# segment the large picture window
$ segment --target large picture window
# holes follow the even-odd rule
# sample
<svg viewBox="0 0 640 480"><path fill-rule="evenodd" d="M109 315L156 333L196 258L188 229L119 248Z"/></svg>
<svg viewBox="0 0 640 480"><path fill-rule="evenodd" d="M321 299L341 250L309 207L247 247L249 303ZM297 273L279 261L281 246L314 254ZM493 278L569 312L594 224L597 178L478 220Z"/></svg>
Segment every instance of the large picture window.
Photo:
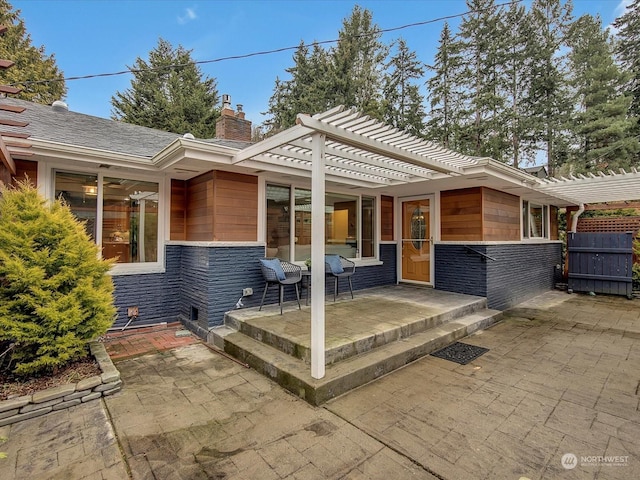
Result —
<svg viewBox="0 0 640 480"><path fill-rule="evenodd" d="M307 189L292 188L287 186L267 185L267 255L290 261L303 261L310 257L312 237L311 226L311 191ZM371 197L363 197L334 193L327 193L325 199L325 248L327 253L338 254L348 258L363 258L375 256L374 222L375 216L375 199Z"/></svg>
<svg viewBox="0 0 640 480"><path fill-rule="evenodd" d="M55 195L64 199L76 217L83 221L88 234L102 247L102 257L107 258L114 258L117 263L139 263L158 262L158 245L159 241L158 212L159 183L111 177L100 178L95 175L56 171L55 176Z"/></svg>

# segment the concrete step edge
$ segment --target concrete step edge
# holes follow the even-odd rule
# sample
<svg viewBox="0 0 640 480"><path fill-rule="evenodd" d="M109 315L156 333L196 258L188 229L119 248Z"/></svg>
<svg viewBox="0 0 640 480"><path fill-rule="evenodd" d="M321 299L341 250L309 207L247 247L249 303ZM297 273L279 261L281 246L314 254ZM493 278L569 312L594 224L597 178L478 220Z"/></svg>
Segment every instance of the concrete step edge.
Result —
<svg viewBox="0 0 640 480"><path fill-rule="evenodd" d="M420 319L402 326L398 326L383 333L376 333L356 339L349 347L342 346L330 349L325 353L330 364L338 362L354 356L359 355L407 337L440 325L457 320L472 314L486 310L486 299L480 298L450 310L442 312L427 318ZM299 345L289 338L266 330L249 322L237 319L231 310L225 316L225 325L250 337L306 362L310 362L310 350L305 346Z"/></svg>
<svg viewBox="0 0 640 480"><path fill-rule="evenodd" d="M459 322L452 322L411 336L326 367L326 376L321 379L313 379L310 374L310 365L275 348L237 332L225 337L224 350L275 381L288 390L315 405L319 405L352 389L365 384L458 340L478 330L485 328L500 320L502 312L489 310L482 315L469 315Z"/></svg>

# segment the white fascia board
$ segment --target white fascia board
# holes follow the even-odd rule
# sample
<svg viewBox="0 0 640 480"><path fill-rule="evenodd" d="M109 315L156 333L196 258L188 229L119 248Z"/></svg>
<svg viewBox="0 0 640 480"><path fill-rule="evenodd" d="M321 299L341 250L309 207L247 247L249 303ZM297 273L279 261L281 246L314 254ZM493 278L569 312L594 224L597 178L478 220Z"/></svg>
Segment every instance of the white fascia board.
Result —
<svg viewBox="0 0 640 480"><path fill-rule="evenodd" d="M106 165L140 169L145 170L156 170L153 166L150 158L146 157L105 150L86 147L36 139L29 139L31 146L30 151L36 156L57 161L66 160L95 164L106 164Z"/></svg>
<svg viewBox="0 0 640 480"><path fill-rule="evenodd" d="M425 156L415 154L409 151L379 142L364 135L357 134L321 121L311 117L299 116L299 120L304 126L325 134L328 138L375 153L440 172L447 173L456 173L461 174L464 172L460 168L444 164Z"/></svg>
<svg viewBox="0 0 640 480"><path fill-rule="evenodd" d="M164 170L176 164L185 159L195 159L209 161L216 163L229 165L234 154L239 151L235 148L192 139L178 138L153 157L152 162L158 169Z"/></svg>
<svg viewBox="0 0 640 480"><path fill-rule="evenodd" d="M293 141L310 134L313 133L313 130L299 125L297 125L286 130L242 150L235 154L231 161L231 164L235 164L250 159L255 156L265 153L274 148L283 146Z"/></svg>

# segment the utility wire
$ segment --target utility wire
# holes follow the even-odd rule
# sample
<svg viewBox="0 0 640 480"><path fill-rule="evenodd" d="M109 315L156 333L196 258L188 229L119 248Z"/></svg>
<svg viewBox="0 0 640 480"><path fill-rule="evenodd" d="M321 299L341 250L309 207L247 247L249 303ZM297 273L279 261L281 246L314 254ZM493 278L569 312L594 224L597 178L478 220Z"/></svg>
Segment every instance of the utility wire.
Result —
<svg viewBox="0 0 640 480"><path fill-rule="evenodd" d="M151 71L159 71L183 67L191 65L198 65L216 63L225 61L242 59L279 53L287 51L296 50L301 47L307 47L315 45L321 45L337 43L339 39L315 41L309 44L305 44L243 54L223 57L208 60L194 61L188 63L180 64L167 65L159 67L152 67L141 69L129 69L113 72L68 77L60 79L32 80L21 82L15 82L8 85L11 86L24 86L57 82L80 80L104 77L118 76L133 73L139 73ZM369 34L356 35L352 38L361 38L430 24L464 16L473 13L479 13L491 9L495 9L516 4L524 0L514 0L509 2L495 5L484 9L466 11L465 13L454 14L424 21L407 24L400 26L377 30Z"/></svg>

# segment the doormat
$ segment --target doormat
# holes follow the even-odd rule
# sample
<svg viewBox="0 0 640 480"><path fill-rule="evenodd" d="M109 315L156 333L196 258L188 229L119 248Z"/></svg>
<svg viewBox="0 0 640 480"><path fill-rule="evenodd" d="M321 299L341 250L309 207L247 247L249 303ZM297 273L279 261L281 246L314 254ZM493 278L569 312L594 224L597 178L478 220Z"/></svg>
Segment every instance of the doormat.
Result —
<svg viewBox="0 0 640 480"><path fill-rule="evenodd" d="M471 345L459 342L456 342L444 348L434 352L430 355L440 358L452 361L460 364L465 365L490 350L487 348Z"/></svg>

